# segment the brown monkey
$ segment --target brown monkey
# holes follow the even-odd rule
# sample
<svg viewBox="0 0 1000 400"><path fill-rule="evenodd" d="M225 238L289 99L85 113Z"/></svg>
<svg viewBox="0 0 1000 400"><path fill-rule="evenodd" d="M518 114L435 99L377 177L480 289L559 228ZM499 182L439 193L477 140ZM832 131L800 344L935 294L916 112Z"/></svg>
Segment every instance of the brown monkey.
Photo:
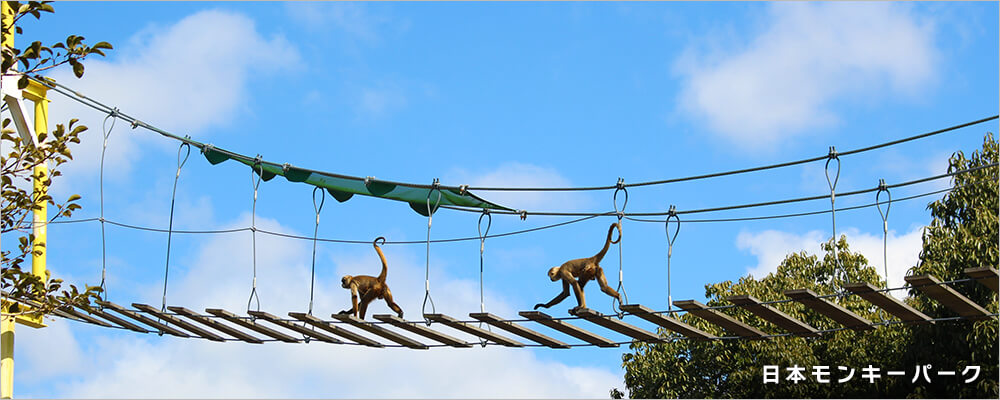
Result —
<svg viewBox="0 0 1000 400"><path fill-rule="evenodd" d="M599 264L609 249L610 244L617 244L621 239L621 226L617 223L613 223L609 228L606 241L602 249L594 257L576 259L565 262L561 266L551 268L548 272L549 278L553 281L562 280L562 292L546 304L539 303L534 306L536 310L541 307L548 308L559 303L569 296L569 288L572 286L579 305L569 310L571 314L586 307L586 303L583 288L589 280L596 279L602 291L608 295L621 301L619 293L610 287L607 283L603 270ZM612 241L612 234L617 227L619 235L618 240Z"/></svg>
<svg viewBox="0 0 1000 400"><path fill-rule="evenodd" d="M376 277L361 275L356 276L346 275L342 278L342 287L351 290L352 298L352 309L342 311L338 314L352 314L361 319L365 318L366 311L369 303L376 299L384 299L389 307L398 314L401 319L403 316L403 311L393 300L391 292L389 288L386 284L387 264L384 254L378 244L379 239L385 244L385 237L378 237L373 241L373 245L381 260L382 264L382 269L380 275ZM359 309L359 295L361 304Z"/></svg>

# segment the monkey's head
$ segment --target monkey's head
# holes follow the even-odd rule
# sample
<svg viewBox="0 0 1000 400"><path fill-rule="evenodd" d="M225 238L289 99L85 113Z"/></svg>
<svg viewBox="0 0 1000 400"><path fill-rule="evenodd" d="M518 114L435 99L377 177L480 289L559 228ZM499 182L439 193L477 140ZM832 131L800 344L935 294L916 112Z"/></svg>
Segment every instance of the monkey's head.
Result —
<svg viewBox="0 0 1000 400"><path fill-rule="evenodd" d="M351 275L346 275L342 277L342 287L346 289L350 288L350 284L353 278Z"/></svg>
<svg viewBox="0 0 1000 400"><path fill-rule="evenodd" d="M554 282L560 279L559 275L560 269L560 267L553 267L548 271L548 275L550 279Z"/></svg>

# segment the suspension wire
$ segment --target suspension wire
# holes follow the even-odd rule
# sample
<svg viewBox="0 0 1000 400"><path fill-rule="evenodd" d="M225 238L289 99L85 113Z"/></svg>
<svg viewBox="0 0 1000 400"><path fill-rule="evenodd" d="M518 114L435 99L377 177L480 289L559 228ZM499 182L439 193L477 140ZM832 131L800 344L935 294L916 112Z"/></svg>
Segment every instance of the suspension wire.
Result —
<svg viewBox="0 0 1000 400"><path fill-rule="evenodd" d="M876 207L883 222L883 262L886 285L888 288L888 283L889 277L887 267L887 220L892 201L891 194L883 179L879 179L879 189L876 195ZM879 197L883 192L887 194L888 200L886 204L886 209L884 214L880 206L881 204Z"/></svg>
<svg viewBox="0 0 1000 400"><path fill-rule="evenodd" d="M426 265L425 276L425 295L422 306L422 314L427 325L430 326L432 322L426 315L426 306L429 299L432 307L432 313L436 313L436 308L430 294L429 284L430 240L430 234L431 230L433 213L438 209L442 195L440 190L439 180L435 178L432 185L435 188L429 192L426 199L428 219L427 229L426 252L425 267ZM432 209L430 198L433 192L437 192L437 199Z"/></svg>
<svg viewBox="0 0 1000 400"><path fill-rule="evenodd" d="M828 155L815 157L780 163L749 168L684 177L628 184L627 187L634 187L667 184L754 172L809 163L828 159ZM545 188L515 187L487 187L427 185L390 181L381 181L390 184L406 187L424 189L440 188L457 191L461 190L466 191L472 190L483 191L584 191L617 189L617 185L609 186L579 187L549 187ZM941 129L839 153L845 156L861 153L953 131L963 128L998 119L1000 115L991 116ZM111 112L113 108L80 93L60 83L46 80L40 76L28 77L51 89L84 105L106 114ZM132 124L133 128L140 126L155 133L177 140L191 142L189 138L184 138L156 127L123 113L119 113L120 118ZM360 181L364 178L307 169L303 168L304 171Z"/></svg>
<svg viewBox="0 0 1000 400"><path fill-rule="evenodd" d="M622 236L622 221L624 217L624 213L628 200L628 192L623 178L618 177L617 188L614 193L613 198L613 203L616 215L618 220L617 224L619 231L619 238L618 242L619 252L619 280L617 288L620 298L612 298L612 307L619 319L623 318L625 314L621 307L622 304L628 303L628 299L623 280L623 273ZM624 193L624 200L620 210L617 204L617 197L619 192ZM625 303L622 303L621 297L625 298Z"/></svg>
<svg viewBox="0 0 1000 400"><path fill-rule="evenodd" d="M549 190L593 190L616 189L618 186L611 186L587 188L487 188L463 186L457 187L437 185L424 185L390 181L382 181L389 184L406 187L426 189L446 189L459 191L463 193L470 190L544 191ZM942 129L862 148L839 153L841 155L850 155L886 147L951 131L1000 118L1000 114ZM639 186L669 183L722 176L782 167L827 159L829 164L829 155L813 158L761 167L682 178L631 184L626 186ZM59 83L48 81L39 77L29 77L57 92L104 113L111 112L112 108L77 92ZM119 118L131 123L134 129L139 126L166 137L199 146L205 146L186 137L181 137L119 112ZM698 213L814 200L827 197L825 195L813 197L708 209L680 211L676 213ZM991 164L960 171L889 186L891 188L909 185L986 167L996 166L998 164ZM614 215L610 212L596 213L534 212L534 214L552 216L575 216ZM301 168L305 171L334 177L364 181L363 178ZM479 212L479 209L445 205L444 208L470 212ZM522 210L516 211L494 210L504 214L520 214L523 220L528 212ZM631 216L666 216L665 212L635 213ZM846 196L874 191L878 188L860 191L840 194ZM262 161L261 162L275 165L279 164ZM225 152L233 155L237 153Z"/></svg>
<svg viewBox="0 0 1000 400"><path fill-rule="evenodd" d="M734 222L777 219L816 215L830 213L830 209L817 211L771 215L712 219L687 219L685 223L705 223ZM609 214L602 214L598 213L567 221L527 229L489 235L485 238L495 238L518 235L573 224ZM893 202L901 202L942 193L957 189L985 183L992 183L992 180L978 180L952 187L917 194L897 199ZM37 225L51 225L85 223L99 221L99 217L40 222L22 222L18 229L28 229ZM227 229L209 230L171 230L176 234L222 234L249 231L249 227ZM167 233L167 229L147 227L129 224L106 219L106 223L124 228L145 231ZM304 236L271 231L258 228L257 231L264 234L302 240L312 240L312 238ZM315 239L322 242L348 244L367 244L371 241L324 238ZM457 238L439 239L431 240L431 243L445 243L478 240L478 237L461 237ZM638 222L651 223L662 223L663 219L650 219L633 217L626 213L625 219ZM875 207L876 203L870 203L849 207L837 208L836 211L848 211L871 207ZM426 241L391 241L386 244L406 245L413 244L424 244ZM439 208L452 208L444 205ZM894 185L889 187L899 187Z"/></svg>
<svg viewBox="0 0 1000 400"><path fill-rule="evenodd" d="M316 262L316 252L317 246L318 228L320 220L320 214L325 202L325 191L319 187L315 187L312 194L312 198L315 214L315 224L313 240L312 262L310 292L310 299L308 309L308 315L312 315L314 295L315 272ZM320 199L317 203L316 196L318 190L320 194Z"/></svg>
<svg viewBox="0 0 1000 400"><path fill-rule="evenodd" d="M477 229L480 240L480 312L485 314L484 291L484 258L485 240L489 233L492 222L492 217L488 208L484 208L482 213L479 218L477 225ZM484 216L487 220L487 222L485 231L481 228ZM488 342L485 338L481 338L480 343L484 348ZM492 332L491 325L486 324L486 329ZM483 322L479 320L479 328L483 329Z"/></svg>
<svg viewBox="0 0 1000 400"><path fill-rule="evenodd" d="M102 128L103 142L100 163L99 182L100 204L100 215L99 219L101 227L102 261L101 281L99 286L103 297L106 301L110 301L108 295L106 283L106 239L104 209L104 165L106 150L110 135L114 128L117 118L117 108L105 117L102 123ZM110 128L107 127L108 118L112 120ZM103 305L98 306L103 310Z"/></svg>
<svg viewBox="0 0 1000 400"><path fill-rule="evenodd" d="M742 209L819 200L830 198L830 195L817 195L815 196L795 198L753 203L717 207L701 209L676 211L677 214L689 214L704 213ZM992 163L966 169L889 185L886 187L891 188L903 187L975 171L982 169L997 167L998 163ZM536 212L531 213L542 216L608 216L615 215L614 211L582 213L566 212ZM839 196L846 197L875 192L879 188L872 188L840 193ZM668 212L646 212L628 213L627 216L666 216ZM450 206L441 206L445 208L462 211L479 211L468 207ZM496 214L515 215L518 212L503 210L493 210Z"/></svg>
<svg viewBox="0 0 1000 400"><path fill-rule="evenodd" d="M840 264L837 247L838 245L838 239L836 231L835 212L835 190L840 174L840 165L841 165L838 154L833 146L830 146L829 153L825 168L825 174L830 190L831 211L833 240L833 252L836 264L839 268ZM829 168L830 162L836 160L837 164L836 174L832 181L830 178L830 170Z"/></svg>
<svg viewBox="0 0 1000 400"><path fill-rule="evenodd" d="M635 183L626 186L633 187L657 185L734 175L804 164L827 159L827 155L756 167L713 173L677 178ZM941 129L899 139L874 145L839 153L845 156L866 152L944 133L998 119L1000 115L996 115L964 123ZM469 186L468 190L487 191L579 191L616 189L616 186L574 187L552 188L533 188L473 187Z"/></svg>
<svg viewBox="0 0 1000 400"><path fill-rule="evenodd" d="M259 295L256 289L257 278L256 267L256 230L255 219L258 189L262 179L263 169L260 160L260 156L258 155L251 169L251 181L253 189L253 200L251 218L251 226L250 228L252 240L252 263L253 267L252 288L248 301L247 310L249 314L251 305L256 299L256 310L259 311L260 307Z"/></svg>
<svg viewBox="0 0 1000 400"><path fill-rule="evenodd" d="M675 242L680 229L680 217L676 214L674 205L670 205L669 210L669 214L664 222L665 226L665 231L668 243L667 272L667 283L668 305L668 311L672 311L671 278L671 266L672 250L674 242ZM676 226L675 231L671 237L669 229L671 218L673 218L676 222Z"/></svg>
<svg viewBox="0 0 1000 400"><path fill-rule="evenodd" d="M181 170L190 155L190 146L186 143L181 143L178 150L177 161L177 167L173 186L168 226L167 235L167 243L164 282L161 306L161 312L166 312L166 301L168 278L169 271L172 233L172 226L174 214L176 194L177 185ZM162 335L162 330L159 335ZM184 149L183 156L181 156Z"/></svg>
<svg viewBox="0 0 1000 400"><path fill-rule="evenodd" d="M709 223L750 221L788 218L823 214L832 212L829 210L820 210L816 211L759 216L711 219L694 219L686 220L687 223ZM897 199L896 202L906 201L951 191L951 190L986 183L991 183L994 181L984 180L979 180L956 186L913 195ZM861 205L839 208L835 211L849 211L864 208L875 207L877 203L870 203ZM626 219L638 222L653 223L659 223L663 220L638 218L626 216Z"/></svg>

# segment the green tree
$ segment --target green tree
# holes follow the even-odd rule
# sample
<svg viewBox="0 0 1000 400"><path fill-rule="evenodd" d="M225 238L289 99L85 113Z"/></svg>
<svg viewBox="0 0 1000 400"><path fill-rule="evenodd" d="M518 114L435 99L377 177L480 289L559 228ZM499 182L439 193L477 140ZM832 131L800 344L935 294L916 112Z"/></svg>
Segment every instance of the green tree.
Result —
<svg viewBox="0 0 1000 400"><path fill-rule="evenodd" d="M50 222L62 217L69 217L78 209L80 196L74 194L59 204L48 193L48 189L60 174L58 167L72 159L71 146L80 142L80 136L87 128L74 119L65 124L58 124L47 134L38 134L38 146L23 142L13 129L11 118L3 118L0 139L3 148L11 150L1 156L2 178L0 190L3 200L0 230L6 239L10 233L21 233L16 250L2 250L2 287L5 297L32 300L36 306L27 311L15 305L3 310L4 314L24 314L35 316L51 313L54 309L72 305L87 305L91 299L100 299L100 287L89 286L80 291L74 284L64 289L60 278L48 278L44 280L20 268L28 256L39 251L32 248L33 235L30 226L32 212L46 202L56 210L50 213ZM102 49L112 49L111 44L100 42L92 46L86 44L83 36L71 35L64 41L45 46L37 40L22 48L7 45L10 36L23 35L23 30L16 22L29 15L39 20L43 13L55 12L50 2L21 2L5 1L3 24L2 29L4 38L2 70L3 77L18 76L18 90L27 87L29 76L67 64L71 66L78 79L84 75L83 59L92 54L104 55ZM33 168L44 163L50 167L47 175L36 175ZM31 189L34 179L40 180L45 190L36 192Z"/></svg>
<svg viewBox="0 0 1000 400"><path fill-rule="evenodd" d="M944 322L933 325L893 325L866 331L842 330L826 333L818 338L787 336L762 341L746 340L697 341L682 339L659 344L635 343L623 357L626 385L633 398L689 397L759 397L839 398L844 397L997 397L997 320L989 320ZM997 168L993 167L955 176L953 190L929 207L934 220L925 232L920 262L910 273L932 274L944 280L965 279L964 268L998 265ZM763 301L784 300L784 290L807 288L821 295L842 292L844 283L867 282L884 288L885 284L862 255L851 252L844 236L836 243L840 262L834 258L832 241L823 244L824 259L803 252L787 255L776 271L763 278L744 277L735 283L728 281L705 286L709 306L727 305L726 296L749 294ZM883 371L904 370L911 376L916 366L928 364L959 372L967 365L978 365L983 369L975 385L939 378L931 384L914 384L908 379L887 378ZM960 151L950 158L950 171L997 163L997 143L992 134L986 135L982 149L967 159ZM772 306L820 330L839 328L837 323L793 301ZM856 295L831 298L834 302L871 321L895 320ZM952 286L992 312L997 313L996 294L974 280ZM932 317L954 317L954 313L914 290L905 301ZM832 380L842 376L838 366L855 369L851 384L820 384L811 374L813 365L830 366ZM785 332L739 308L729 308L721 311L768 333ZM686 313L680 320L710 333L725 337L724 330ZM763 384L763 365L778 365L783 379L781 384ZM785 382L786 367L801 366L807 379L795 384ZM863 368L870 364L881 369L884 378L871 383L860 378ZM612 397L621 397L624 393L612 388Z"/></svg>
<svg viewBox="0 0 1000 400"><path fill-rule="evenodd" d="M998 170L994 167L954 176L954 189L944 198L929 205L933 220L924 233L920 263L909 272L916 275L931 274L945 281L967 279L963 269L988 266L997 267L1000 254L997 241L1000 236L1000 222L998 218ZM979 380L966 385L963 380L951 379L917 386L913 393L925 397L965 397L996 398L1000 395L997 378L1000 374L998 354L998 323L995 318L975 321L964 320L914 328L906 349L905 362L909 365L930 364L939 369L960 370L968 365L981 366ZM997 142L991 133L984 138L982 149L976 151L968 158L961 152L957 152L949 159L949 171L961 170L989 165L1000 161ZM975 280L950 285L957 291L994 314L998 311L997 294ZM911 290L912 302L917 309L934 318L958 316L954 312L916 290Z"/></svg>

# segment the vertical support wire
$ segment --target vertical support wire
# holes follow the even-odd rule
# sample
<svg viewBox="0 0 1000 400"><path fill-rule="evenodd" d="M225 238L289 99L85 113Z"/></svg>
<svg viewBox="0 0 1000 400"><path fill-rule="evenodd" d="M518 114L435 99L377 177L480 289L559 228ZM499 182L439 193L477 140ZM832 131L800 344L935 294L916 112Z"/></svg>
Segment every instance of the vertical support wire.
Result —
<svg viewBox="0 0 1000 400"><path fill-rule="evenodd" d="M181 170L190 155L190 146L186 141L179 146L177 158L177 167L173 186L168 226L168 231L165 268L164 281L161 306L161 312L166 312L166 301L168 278L169 272L172 232L172 228L174 213L177 186ZM163 335L161 330L160 335Z"/></svg>
<svg viewBox="0 0 1000 400"><path fill-rule="evenodd" d="M884 179L880 179L877 193L876 194L876 207L883 222L883 264L886 283L886 287L889 288L889 277L887 267L887 220L892 201L890 192L886 184ZM881 203L879 200L880 196L884 191L888 197L886 204L886 209L883 214L881 207Z"/></svg>
<svg viewBox="0 0 1000 400"><path fill-rule="evenodd" d="M256 271L256 231L255 218L258 189L262 179L263 169L261 157L258 155L255 159L251 171L251 181L253 189L253 196L251 220L252 248L252 263L253 267L252 288L248 301L247 309L248 313L251 309L251 305L256 299L256 310L259 311L260 305L259 296L256 289L257 276Z"/></svg>
<svg viewBox="0 0 1000 400"><path fill-rule="evenodd" d="M308 308L308 315L312 315L314 296L315 270L316 264L316 256L318 233L318 228L320 220L320 214L325 202L325 191L318 186L313 189L312 197L315 214L315 223L313 243L311 277L310 290L310 298ZM316 194L318 190L321 196L319 201L317 203Z"/></svg>
<svg viewBox="0 0 1000 400"><path fill-rule="evenodd" d="M672 311L671 276L671 269L672 247L679 233L681 222L676 212L676 209L674 205L670 205L668 215L665 220L665 230L668 243L667 272L667 283L668 305L668 311ZM675 231L671 237L669 229L671 219L676 220L676 226Z"/></svg>
<svg viewBox="0 0 1000 400"><path fill-rule="evenodd" d="M108 299L106 281L106 240L104 210L104 187L103 183L104 179L104 165L106 150L110 135L113 130L118 117L118 109L114 108L105 118L102 124L103 140L100 164L99 182L100 200L100 214L102 253L102 267L100 287L102 296L106 302ZM108 118L112 120L110 128L107 127ZM102 311L104 306L99 306Z"/></svg>
<svg viewBox="0 0 1000 400"><path fill-rule="evenodd" d="M890 287L889 284L889 278L887 266L887 220L891 203L891 195L884 179L880 179L877 193L876 194L876 208L878 211L883 222L883 265L886 288ZM882 192L886 193L888 197L888 200L885 212L883 213L879 199ZM884 321L888 321L888 316L886 311L880 308L879 311L880 318Z"/></svg>
<svg viewBox="0 0 1000 400"><path fill-rule="evenodd" d="M830 146L828 157L825 167L825 173L829 188L830 188L831 210L833 237L833 249L835 261L837 266L840 266L838 251L837 247L838 241L836 230L835 207L835 189L839 179L840 169L840 162L838 154L834 146ZM836 166L837 166L835 177L831 180L830 175L830 163L835 160L837 162Z"/></svg>
<svg viewBox="0 0 1000 400"><path fill-rule="evenodd" d="M484 259L485 239L489 232L492 221L492 217L488 209L484 208L482 213L479 218L477 226L477 230L479 234L480 242L480 312L485 314L484 293ZM485 231L482 228L483 217L487 217L487 223ZM486 347L487 343L487 339L481 339L480 343L482 347ZM483 329L483 322L479 321L479 328ZM486 329L492 332L491 326L487 324Z"/></svg>
<svg viewBox="0 0 1000 400"><path fill-rule="evenodd" d="M436 313L436 308L430 295L429 284L429 263L430 241L430 235L432 223L432 218L433 214L437 209L440 204L442 194L440 190L439 178L435 178L432 184L432 188L428 193L426 201L427 205L428 222L427 227L426 253L425 266L425 295L422 306L422 315L426 315L426 306L429 299L432 309L432 313ZM437 198L432 209L430 200L431 196L434 192L437 192ZM428 318L424 317L426 325L430 326L432 321Z"/></svg>
<svg viewBox="0 0 1000 400"><path fill-rule="evenodd" d="M628 303L627 295L623 281L623 266L622 243L621 233L622 231L622 223L626 206L628 201L628 193L623 178L619 177L616 189L613 195L613 204L618 221L619 237L618 243L619 251L619 280L617 290L619 294L619 298L612 299L612 308L621 320L624 316L624 311L621 310L620 305ZM619 192L624 193L624 201L620 210L617 203L617 197ZM621 301L624 297L624 303Z"/></svg>

